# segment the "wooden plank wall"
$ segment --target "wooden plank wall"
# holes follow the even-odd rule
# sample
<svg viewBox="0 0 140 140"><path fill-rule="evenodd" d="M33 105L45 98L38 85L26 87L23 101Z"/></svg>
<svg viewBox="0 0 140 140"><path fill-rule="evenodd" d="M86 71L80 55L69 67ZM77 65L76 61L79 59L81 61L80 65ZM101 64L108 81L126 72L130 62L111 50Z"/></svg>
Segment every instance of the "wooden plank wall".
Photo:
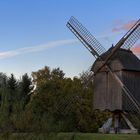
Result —
<svg viewBox="0 0 140 140"><path fill-rule="evenodd" d="M134 71L123 71L122 74L123 82L125 85L130 91L138 102L140 103L140 72ZM128 110L128 106L127 104L129 103L127 103L125 98L122 99L123 103L123 108L124 110Z"/></svg>
<svg viewBox="0 0 140 140"><path fill-rule="evenodd" d="M109 72L101 72L97 74L96 75L94 81L94 109L107 110L105 109L113 111L114 110L118 109L122 109L121 106L122 108L122 103L121 94L122 90L121 88L116 81L110 74ZM120 76L121 74L121 72L116 72L116 74Z"/></svg>

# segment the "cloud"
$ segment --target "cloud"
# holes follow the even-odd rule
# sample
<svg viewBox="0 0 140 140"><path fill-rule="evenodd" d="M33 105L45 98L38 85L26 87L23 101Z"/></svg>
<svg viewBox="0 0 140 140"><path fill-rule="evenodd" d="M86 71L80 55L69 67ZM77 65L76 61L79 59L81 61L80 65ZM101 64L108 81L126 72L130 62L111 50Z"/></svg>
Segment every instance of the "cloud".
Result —
<svg viewBox="0 0 140 140"><path fill-rule="evenodd" d="M132 51L137 54L140 54L140 44L135 45L132 49L131 47L131 51Z"/></svg>
<svg viewBox="0 0 140 140"><path fill-rule="evenodd" d="M112 30L112 32L116 32L125 31L129 30L136 22L138 20L129 20L129 21L125 23L120 22L116 21L118 22L114 22L114 26Z"/></svg>
<svg viewBox="0 0 140 140"><path fill-rule="evenodd" d="M14 51L7 51L3 52L0 52L0 58L9 57L11 57L16 55L18 54Z"/></svg>
<svg viewBox="0 0 140 140"><path fill-rule="evenodd" d="M66 45L74 44L80 42L76 39L66 39L68 40L63 40L53 41L46 44L36 45L38 46L26 47L22 48L9 51L6 51L0 52L0 59L11 57L12 57L22 54L37 52L43 51L50 48L58 47Z"/></svg>

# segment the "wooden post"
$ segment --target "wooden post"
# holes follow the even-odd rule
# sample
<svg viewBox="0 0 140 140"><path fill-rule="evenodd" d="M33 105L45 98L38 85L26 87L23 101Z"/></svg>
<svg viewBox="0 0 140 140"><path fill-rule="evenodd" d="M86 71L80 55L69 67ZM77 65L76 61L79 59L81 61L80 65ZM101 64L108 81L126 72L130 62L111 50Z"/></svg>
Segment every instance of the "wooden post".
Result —
<svg viewBox="0 0 140 140"><path fill-rule="evenodd" d="M118 134L120 131L120 112L116 111L118 112L114 112L114 128L115 134Z"/></svg>

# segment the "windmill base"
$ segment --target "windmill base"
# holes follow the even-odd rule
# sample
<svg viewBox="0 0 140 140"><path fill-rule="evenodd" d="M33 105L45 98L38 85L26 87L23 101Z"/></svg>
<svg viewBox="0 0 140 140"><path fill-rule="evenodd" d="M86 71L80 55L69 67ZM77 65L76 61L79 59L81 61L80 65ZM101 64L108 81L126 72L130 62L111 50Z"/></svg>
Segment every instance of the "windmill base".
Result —
<svg viewBox="0 0 140 140"><path fill-rule="evenodd" d="M123 113L116 111L118 112L113 112L113 113L112 117L108 118L108 119L98 131L101 133L105 133L120 134L137 134L138 132L138 131L129 120ZM123 129L119 126L121 126L120 121L122 118L126 123L129 129Z"/></svg>
<svg viewBox="0 0 140 140"><path fill-rule="evenodd" d="M137 129L133 130L129 129L120 129L118 133L117 131L117 134L138 134L138 130ZM106 133L112 134L116 134L115 130L113 129L115 128L111 128L108 130L104 130L106 129L99 128L98 131L100 133L104 133L108 134Z"/></svg>

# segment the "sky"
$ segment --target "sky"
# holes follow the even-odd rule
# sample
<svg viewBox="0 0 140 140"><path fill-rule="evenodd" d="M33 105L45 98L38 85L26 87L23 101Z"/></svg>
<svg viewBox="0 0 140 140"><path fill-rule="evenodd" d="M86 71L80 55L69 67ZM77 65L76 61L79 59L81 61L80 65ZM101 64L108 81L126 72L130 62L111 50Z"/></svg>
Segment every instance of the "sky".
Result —
<svg viewBox="0 0 140 140"><path fill-rule="evenodd" d="M17 77L19 77L25 73L31 74L33 71L37 71L45 66L48 66L52 69L58 67L63 70L67 77L78 76L82 72L88 70L92 65L95 59L88 51L76 38L66 26L67 21L73 16L79 20L96 38L107 50L113 44L117 43L124 34L140 17L139 15L140 11L140 0L0 0L0 67L0 72L6 73L8 76L12 73ZM132 50L136 53L140 52L140 45L138 44Z"/></svg>

